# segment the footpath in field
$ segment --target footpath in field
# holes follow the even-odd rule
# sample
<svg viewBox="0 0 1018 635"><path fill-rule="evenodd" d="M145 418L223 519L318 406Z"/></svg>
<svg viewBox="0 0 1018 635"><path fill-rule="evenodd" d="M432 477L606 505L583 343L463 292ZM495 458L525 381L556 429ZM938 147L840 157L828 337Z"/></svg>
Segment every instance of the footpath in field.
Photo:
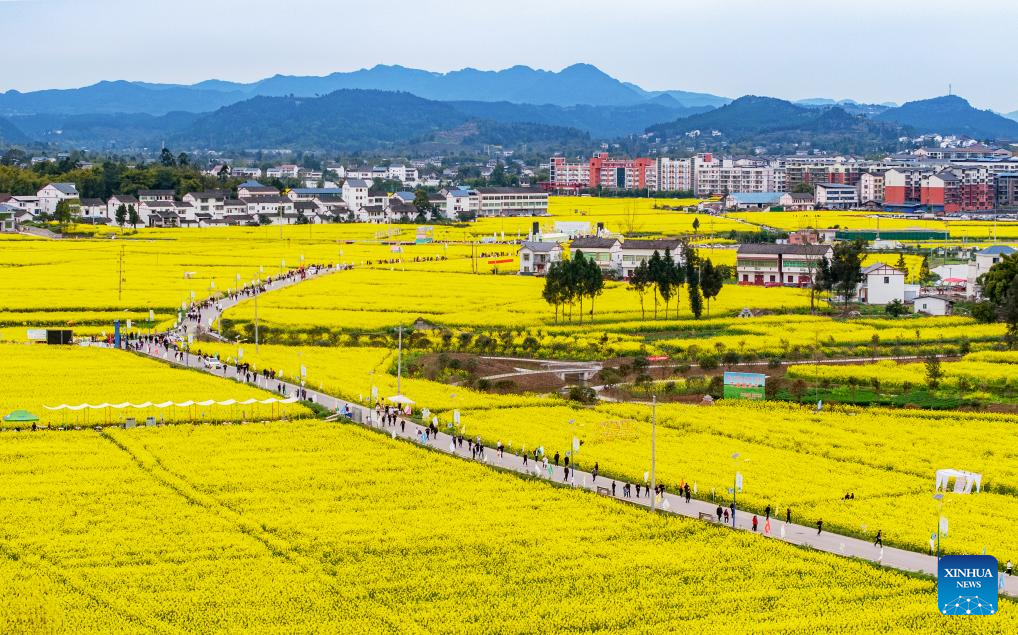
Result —
<svg viewBox="0 0 1018 635"><path fill-rule="evenodd" d="M427 437L423 435L425 429L413 421L401 419L394 424L386 425L377 420L373 411L362 406L287 381L257 377L253 384L274 392L280 385L288 396L303 390L306 398L334 412L350 411L352 421L379 430L392 438L408 441L468 460L479 460L490 466L566 486L584 489L628 503L650 508L653 500L641 482L641 497L634 496L636 483L632 483L631 496L623 496L625 482L616 480L613 496L613 480L587 472L570 469L568 480L563 466L550 465L548 471L539 470L536 462L508 452L499 453L493 448L485 448L479 457L475 457L468 442L457 444L452 436L440 431ZM868 561L890 568L932 576L937 576L937 557L890 547L880 547L868 541L823 531L814 526L805 526L785 521L784 510L775 510L773 518L759 517L756 532L762 536L834 554ZM660 513L672 513L718 524L718 504L694 499L688 500L675 494L666 494L655 502ZM199 319L184 322L175 334L184 335L188 325L209 325L224 311L251 296L244 296L201 305ZM226 365L217 370L206 368L200 356L188 354L172 363L240 381L245 381L235 366ZM287 287L307 279L340 271L336 269L322 269L303 277L295 274L264 285L262 293ZM733 518L726 524L734 530L752 531L753 514L740 511L737 506ZM166 350L156 346L145 346L137 352L156 358L170 361ZM1008 576L1001 594L1018 598L1018 577Z"/></svg>

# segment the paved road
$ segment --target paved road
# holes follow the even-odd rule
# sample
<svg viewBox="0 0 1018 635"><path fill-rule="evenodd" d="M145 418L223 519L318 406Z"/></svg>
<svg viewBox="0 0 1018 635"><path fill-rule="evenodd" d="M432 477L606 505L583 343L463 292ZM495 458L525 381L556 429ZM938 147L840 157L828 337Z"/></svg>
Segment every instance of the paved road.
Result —
<svg viewBox="0 0 1018 635"><path fill-rule="evenodd" d="M890 547L878 548L870 542L825 531L818 535L816 527L784 522L782 510L777 513L783 520L771 519L770 533L764 533L765 519L759 516L758 534L764 539L774 539L838 555L857 558L901 570L936 576L938 560L932 556ZM422 427L410 420L401 420L402 424L386 426L374 420L374 412L355 403L345 401L309 388L307 394L309 399L337 413L348 406L352 414L352 421L382 431L393 439L402 439L468 460L473 460L468 443L454 447L452 436L441 432L424 443L421 438ZM571 471L569 481L564 481L564 467L551 465L551 475L546 472L535 473L535 462L507 452L499 456L494 448L485 448L483 462L494 467L547 480L553 483L598 492L601 487L601 495L610 495L612 480L601 476L594 478L590 472ZM656 506L664 513L672 513L717 524L717 503L693 499L689 502L674 494L666 494ZM155 346L143 348L140 353L223 377L244 381L234 366L225 366L218 371L205 368L200 357L188 353L183 361L173 359L172 351L167 355L165 349ZM291 382L259 379L252 383L274 392L281 383L287 396L295 395L300 386ZM616 481L616 500L649 508L652 499L645 494L640 498L635 498L635 487L631 498L622 497L624 481ZM726 525L737 531L752 531L752 514L737 509L734 521ZM1007 578L1003 594L1018 598L1018 577ZM279 280L267 286L267 292L301 282L300 278ZM202 312L202 323L208 325L209 319L219 315L219 310L214 306ZM237 304L233 299L219 302L223 310ZM336 269L320 271L317 276L335 273ZM725 499L721 507L726 507L730 500ZM798 518L793 510L793 522Z"/></svg>

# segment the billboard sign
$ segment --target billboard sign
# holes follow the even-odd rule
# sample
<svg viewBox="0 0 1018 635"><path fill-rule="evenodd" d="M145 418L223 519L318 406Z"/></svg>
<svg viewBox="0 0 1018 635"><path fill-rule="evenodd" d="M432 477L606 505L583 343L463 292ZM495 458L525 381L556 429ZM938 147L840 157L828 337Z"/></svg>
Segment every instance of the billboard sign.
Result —
<svg viewBox="0 0 1018 635"><path fill-rule="evenodd" d="M765 399L765 387L766 375L757 373L724 372L723 395L725 399L737 399L760 400Z"/></svg>

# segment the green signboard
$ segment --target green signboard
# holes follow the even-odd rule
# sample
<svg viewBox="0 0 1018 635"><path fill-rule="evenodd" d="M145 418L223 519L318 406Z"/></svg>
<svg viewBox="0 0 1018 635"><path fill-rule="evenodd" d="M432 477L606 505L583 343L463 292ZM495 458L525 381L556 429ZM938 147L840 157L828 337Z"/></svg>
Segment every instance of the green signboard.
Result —
<svg viewBox="0 0 1018 635"><path fill-rule="evenodd" d="M766 375L756 373L724 372L723 395L725 399L735 399L764 400Z"/></svg>

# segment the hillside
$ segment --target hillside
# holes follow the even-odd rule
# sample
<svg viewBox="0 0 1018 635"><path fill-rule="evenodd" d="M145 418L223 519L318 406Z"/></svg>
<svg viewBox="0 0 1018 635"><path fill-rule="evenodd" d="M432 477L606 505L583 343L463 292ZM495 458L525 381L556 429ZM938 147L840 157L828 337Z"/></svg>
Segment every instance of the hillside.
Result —
<svg viewBox="0 0 1018 635"><path fill-rule="evenodd" d="M496 71L488 71L469 68L441 73L403 67L382 65L350 72L338 72L323 76L278 75L249 83L242 83L211 79L189 85L118 81L106 81L80 88L44 90L23 93L13 90L0 94L0 115L120 113L143 113L159 115L174 111L207 112L257 96L320 96L342 89L367 89L405 92L436 101L480 101L559 105L627 106L647 102L665 94L679 107L713 107L727 103L727 99L713 95L676 90L651 92L614 78L589 64L576 64L556 72L518 66Z"/></svg>
<svg viewBox="0 0 1018 635"><path fill-rule="evenodd" d="M354 151L397 146L406 147L443 138L466 144L508 144L541 142L552 143L586 139L586 135L576 130L524 123L507 123L484 120L462 113L449 104L423 99L410 94L369 90L340 90L319 98L273 97L258 97L228 106L204 116L171 137L174 144L195 147L218 147L231 149L282 148Z"/></svg>
<svg viewBox="0 0 1018 635"><path fill-rule="evenodd" d="M8 145L19 144L24 143L28 140L25 134L15 125L6 119L0 118L0 147Z"/></svg>
<svg viewBox="0 0 1018 635"><path fill-rule="evenodd" d="M963 135L978 139L1000 139L1011 140L1018 139L1018 122L988 110L980 110L971 106L968 101L958 96L952 95L930 99L908 102L900 107L887 110L875 116L875 120L902 124L913 128L919 133L930 133Z"/></svg>
<svg viewBox="0 0 1018 635"><path fill-rule="evenodd" d="M42 114L11 118L13 122L33 141L71 148L96 151L130 149L159 146L161 141L194 122L200 115L186 112L173 112L158 116L141 113L89 114L74 115Z"/></svg>
<svg viewBox="0 0 1018 635"><path fill-rule="evenodd" d="M509 123L521 123L525 122L576 128L597 137L607 138L641 133L648 126L709 110L709 107L686 108L678 104L674 99L669 97L629 106L598 106L580 105L567 107L550 105L518 104L507 102L463 101L448 102L457 110L469 116Z"/></svg>
<svg viewBox="0 0 1018 635"><path fill-rule="evenodd" d="M69 89L53 89L23 93L13 90L0 94L0 116L44 114L144 113L158 115L174 111L205 112L247 98L243 93L212 91L180 86L167 86L156 88L125 81L104 81L86 87Z"/></svg>
<svg viewBox="0 0 1018 635"><path fill-rule="evenodd" d="M649 127L646 132L662 139L680 138L688 132L699 130L701 134L696 143L703 145L721 145L735 143L790 145L807 145L812 147L864 153L876 149L886 149L894 146L901 130L898 126L874 122L864 117L849 114L839 107L798 106L787 101L768 97L746 96L718 109ZM712 131L721 132L720 137L712 137Z"/></svg>

